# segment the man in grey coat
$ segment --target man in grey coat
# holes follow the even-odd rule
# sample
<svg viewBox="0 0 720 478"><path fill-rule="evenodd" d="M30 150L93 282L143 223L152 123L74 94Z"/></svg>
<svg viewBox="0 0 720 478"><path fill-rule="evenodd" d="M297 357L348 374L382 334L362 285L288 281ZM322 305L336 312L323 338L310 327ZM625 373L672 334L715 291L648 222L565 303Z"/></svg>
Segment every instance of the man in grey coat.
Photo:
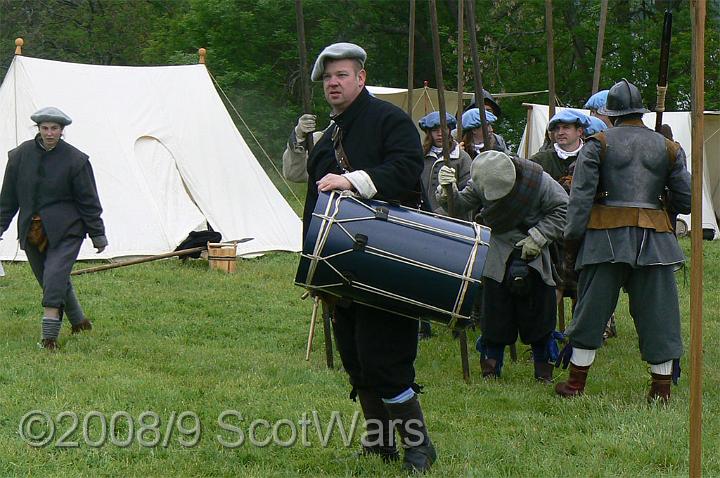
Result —
<svg viewBox="0 0 720 478"><path fill-rule="evenodd" d="M488 252L483 271L483 310L481 321L482 336L477 346L480 353L483 377L500 377L503 364L505 346L515 343L519 334L522 341L532 346L534 362L534 375L537 380L548 383L552 381L552 366L549 362L551 341L556 322L555 305L555 282L552 276L552 263L548 245L562 237L568 198L565 190L536 164L520 158L511 158L503 152L491 150L482 152L473 161L470 180L462 192L456 189L454 171L445 165L439 172L440 185L452 184L456 214L482 207L480 213L483 223L492 229ZM438 188L437 194L442 204L448 201L443 188Z"/></svg>
<svg viewBox="0 0 720 478"><path fill-rule="evenodd" d="M668 213L690 213L690 175L686 168L685 155L680 145L645 127L641 119L648 110L644 108L639 90L624 78L610 89L606 105L598 111L612 118L615 126L588 139L578 158L571 189L565 233L566 259L579 270L578 301L573 321L566 331L570 341L570 371L568 381L556 384L556 392L563 397L573 397L583 393L589 368L601 343L607 317L615 310L620 288L624 286L628 294L630 311L636 326L642 358L650 364L652 381L647 400L665 402L669 399L673 362L682 355L678 295L673 269L685 259L673 232Z"/></svg>
<svg viewBox="0 0 720 478"><path fill-rule="evenodd" d="M27 257L34 274L43 289L42 347L51 350L56 348L64 309L70 312L73 333L91 329L91 323L84 316L70 280L70 273L85 236L89 235L99 254L107 246L101 208L93 173L88 156L62 139L63 129L73 121L65 114L55 107L45 107L30 117L38 126L38 133L34 139L25 142L8 153L8 161L0 194L0 237L7 230L14 216L18 213L18 240Z"/></svg>

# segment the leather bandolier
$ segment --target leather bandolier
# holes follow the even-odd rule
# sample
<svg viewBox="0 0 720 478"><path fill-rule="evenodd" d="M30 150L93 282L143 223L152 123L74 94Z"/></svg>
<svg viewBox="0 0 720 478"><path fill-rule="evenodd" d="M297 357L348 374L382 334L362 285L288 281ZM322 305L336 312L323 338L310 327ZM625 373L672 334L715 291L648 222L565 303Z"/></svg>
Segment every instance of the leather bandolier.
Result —
<svg viewBox="0 0 720 478"><path fill-rule="evenodd" d="M658 232L672 232L673 229L664 204L666 180L675 160L680 145L643 126L641 120L631 120L606 131L592 136L601 143L598 192L595 203L592 208L587 229L609 229L628 226L652 229Z"/></svg>

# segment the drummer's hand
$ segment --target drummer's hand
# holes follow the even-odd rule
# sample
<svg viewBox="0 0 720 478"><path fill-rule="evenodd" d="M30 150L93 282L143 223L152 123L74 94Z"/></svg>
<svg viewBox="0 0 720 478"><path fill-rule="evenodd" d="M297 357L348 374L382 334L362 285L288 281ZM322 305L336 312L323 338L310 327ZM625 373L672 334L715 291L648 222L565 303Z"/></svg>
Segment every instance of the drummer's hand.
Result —
<svg viewBox="0 0 720 478"><path fill-rule="evenodd" d="M440 185L443 186L452 184L456 182L455 169L449 166L443 165L440 169L438 175L438 180Z"/></svg>
<svg viewBox="0 0 720 478"><path fill-rule="evenodd" d="M342 175L332 174L328 174L316 182L319 192L326 192L334 190L352 190L353 186L351 182Z"/></svg>

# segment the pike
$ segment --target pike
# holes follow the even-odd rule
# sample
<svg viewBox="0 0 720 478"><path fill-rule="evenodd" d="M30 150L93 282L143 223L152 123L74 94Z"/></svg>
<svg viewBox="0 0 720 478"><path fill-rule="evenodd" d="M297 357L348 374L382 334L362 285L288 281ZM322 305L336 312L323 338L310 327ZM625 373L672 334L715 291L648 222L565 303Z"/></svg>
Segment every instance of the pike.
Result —
<svg viewBox="0 0 720 478"><path fill-rule="evenodd" d="M489 138L489 125L486 118L484 106L484 93L476 35L477 35L475 15L475 4L474 0L466 0L465 17L470 42L473 67L476 107L478 107L483 135L484 146L482 147L482 151L489 150L490 141Z"/></svg>
<svg viewBox="0 0 720 478"><path fill-rule="evenodd" d="M436 4L436 0L429 0L429 4L434 63L437 87L440 124L442 134L443 150L443 159L445 166L450 167L449 147L451 138L448 137L448 128L446 114L446 107L444 93L444 82L442 72L439 33ZM466 332L462 328L458 333L458 337L460 346L461 364L463 376L466 383L470 383L470 373ZM452 184L445 186L447 195L448 215L453 217L455 210L453 188ZM488 145L487 135L484 143ZM484 100L483 96L478 102ZM479 90L481 96L483 90ZM481 111L485 112L481 105Z"/></svg>
<svg viewBox="0 0 720 478"><path fill-rule="evenodd" d="M80 269L71 272L71 276L81 275L139 264L174 257L182 257L207 250L207 245L155 255L108 264L99 266ZM225 243L232 244L230 243L238 244L247 242L253 240L253 238L242 238L242 239L230 241L226 241Z"/></svg>
<svg viewBox="0 0 720 478"><path fill-rule="evenodd" d="M304 113L308 114L312 114L311 96L311 91L309 79L307 60L307 51L306 46L302 0L295 0L296 20L296 25L298 37L298 47L300 70L300 75ZM311 133L306 136L306 149L309 153L313 146L313 134Z"/></svg>
<svg viewBox="0 0 720 478"><path fill-rule="evenodd" d="M661 47L659 71L657 86L657 100L655 109L656 113L655 131L661 133L663 112L665 111L665 101L668 83L669 55L672 32L672 11L666 10L664 14L664 19L661 43Z"/></svg>

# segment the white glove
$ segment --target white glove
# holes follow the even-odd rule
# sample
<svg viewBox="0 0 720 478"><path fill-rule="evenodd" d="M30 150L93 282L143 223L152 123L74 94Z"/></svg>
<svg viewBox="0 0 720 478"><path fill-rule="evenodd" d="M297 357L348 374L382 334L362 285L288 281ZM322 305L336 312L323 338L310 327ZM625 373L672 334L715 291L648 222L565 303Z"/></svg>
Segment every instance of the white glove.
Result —
<svg viewBox="0 0 720 478"><path fill-rule="evenodd" d="M298 120L298 122L295 128L295 133L298 143L304 141L307 134L312 133L316 128L316 116L309 114L303 114Z"/></svg>
<svg viewBox="0 0 720 478"><path fill-rule="evenodd" d="M519 241L514 245L517 247L522 247L521 259L526 260L531 260L538 256L541 252L541 248L534 240L531 236L527 236L527 237Z"/></svg>
<svg viewBox="0 0 720 478"><path fill-rule="evenodd" d="M449 185L457 182L455 174L455 169L449 166L443 165L440 169L438 175L438 181L441 186Z"/></svg>

